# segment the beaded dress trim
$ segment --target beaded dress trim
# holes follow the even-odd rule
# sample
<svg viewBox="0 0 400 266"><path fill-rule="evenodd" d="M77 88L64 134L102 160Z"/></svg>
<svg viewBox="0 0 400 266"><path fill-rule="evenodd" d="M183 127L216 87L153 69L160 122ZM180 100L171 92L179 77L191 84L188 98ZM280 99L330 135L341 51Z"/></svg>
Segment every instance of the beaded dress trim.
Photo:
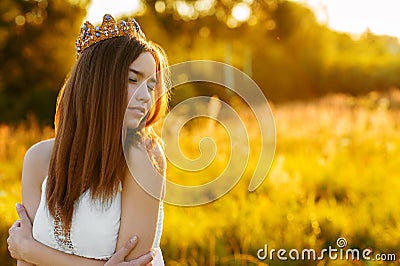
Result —
<svg viewBox="0 0 400 266"><path fill-rule="evenodd" d="M62 249L69 252L74 253L74 246L71 240L70 235L70 230L68 230L67 235L64 235L63 224L61 220L60 213L59 209L57 208L56 212L56 216L54 218L53 227L53 231L54 237L58 246Z"/></svg>

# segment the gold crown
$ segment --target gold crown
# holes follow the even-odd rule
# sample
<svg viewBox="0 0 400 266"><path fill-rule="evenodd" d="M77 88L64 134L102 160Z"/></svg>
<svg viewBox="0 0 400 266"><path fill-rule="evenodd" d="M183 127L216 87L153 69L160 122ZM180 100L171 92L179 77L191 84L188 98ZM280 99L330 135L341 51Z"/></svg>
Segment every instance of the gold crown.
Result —
<svg viewBox="0 0 400 266"><path fill-rule="evenodd" d="M121 36L136 36L145 39L145 36L136 20L132 18L127 21L129 22L121 21L118 24L115 20L110 14L104 15L102 25L94 27L89 21L86 21L81 28L79 36L76 42L76 53L77 57L87 48L94 44L103 40Z"/></svg>

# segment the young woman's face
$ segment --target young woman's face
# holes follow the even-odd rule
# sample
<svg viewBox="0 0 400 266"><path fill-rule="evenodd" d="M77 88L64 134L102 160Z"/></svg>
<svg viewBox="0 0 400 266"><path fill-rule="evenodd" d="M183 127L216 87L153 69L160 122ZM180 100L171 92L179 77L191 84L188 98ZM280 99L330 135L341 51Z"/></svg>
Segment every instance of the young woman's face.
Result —
<svg viewBox="0 0 400 266"><path fill-rule="evenodd" d="M151 53L147 52L143 52L135 61L133 61L129 67L128 80L128 105L125 119L127 127L133 129L137 128L150 109L152 102L153 91L157 82L155 77L156 69L156 63Z"/></svg>

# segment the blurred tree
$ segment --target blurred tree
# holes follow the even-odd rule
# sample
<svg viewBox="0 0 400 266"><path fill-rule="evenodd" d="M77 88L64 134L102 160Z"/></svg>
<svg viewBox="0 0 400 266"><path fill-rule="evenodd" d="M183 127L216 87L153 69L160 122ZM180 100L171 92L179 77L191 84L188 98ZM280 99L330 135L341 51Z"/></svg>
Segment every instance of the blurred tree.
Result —
<svg viewBox="0 0 400 266"><path fill-rule="evenodd" d="M85 8L89 1L85 0L81 1L48 0L2 0L0 4L0 86L0 122L11 122L25 118L27 113L31 112L36 114L41 122L51 123L54 111L56 96L68 71L75 59L74 48L74 42L85 13Z"/></svg>
<svg viewBox="0 0 400 266"><path fill-rule="evenodd" d="M397 39L385 36L377 36L367 31L361 39L354 39L347 34L334 32L325 25L320 25L311 10L300 4L291 1L271 0L256 0L252 1L228 0L216 1L194 0L179 1L165 0L150 0L143 3L147 10L141 20L149 37L157 41L167 50L172 63L196 59L210 59L225 62L243 70L251 69L250 73L269 99L280 101L317 97L330 92L345 92L353 94L365 93L371 90L382 90L392 86L400 86L400 77L394 74L399 68L400 47ZM209 94L206 86L197 86L196 93Z"/></svg>
<svg viewBox="0 0 400 266"><path fill-rule="evenodd" d="M235 28L247 23L254 26L258 20L263 21L270 19L279 2L285 2L282 0L248 0L246 1L238 0L182 0L178 1L174 0L147 0L149 1L144 1L150 9L159 14L171 14L175 20L191 21L210 16L215 16L220 21L224 23L231 28Z"/></svg>
<svg viewBox="0 0 400 266"><path fill-rule="evenodd" d="M152 0L142 1L143 10L136 14L148 38L160 44L166 51L172 64L188 60L208 59L228 63L250 74L271 101L283 101L316 97L332 92L344 92L354 94L366 93L372 90L384 90L393 86L400 87L400 45L396 38L385 36L377 36L367 30L361 38L356 39L346 34L332 31L325 25L320 25L310 10L301 4L292 1L276 0ZM51 123L56 95L69 69L74 61L74 42L89 0L51 0L2 0L0 4L0 98L0 122L11 122L25 118L28 112L34 113L41 122ZM183 99L195 95L214 95L215 87L202 84L192 84L189 89L181 90L184 94L174 99ZM222 99L227 100L233 95L220 88L217 95Z"/></svg>

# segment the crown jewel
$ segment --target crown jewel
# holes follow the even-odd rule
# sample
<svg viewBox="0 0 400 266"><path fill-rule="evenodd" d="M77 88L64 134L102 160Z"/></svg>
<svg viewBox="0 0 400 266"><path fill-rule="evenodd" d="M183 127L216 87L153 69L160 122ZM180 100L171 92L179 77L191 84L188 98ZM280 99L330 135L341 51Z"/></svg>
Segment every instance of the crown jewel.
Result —
<svg viewBox="0 0 400 266"><path fill-rule="evenodd" d="M133 18L129 19L128 22L124 21L116 22L114 18L110 14L104 15L102 25L94 27L89 21L86 21L81 28L79 36L75 43L76 47L76 53L77 57L87 48L94 44L103 40L121 36L136 36L145 39L145 36L140 27L137 21Z"/></svg>

